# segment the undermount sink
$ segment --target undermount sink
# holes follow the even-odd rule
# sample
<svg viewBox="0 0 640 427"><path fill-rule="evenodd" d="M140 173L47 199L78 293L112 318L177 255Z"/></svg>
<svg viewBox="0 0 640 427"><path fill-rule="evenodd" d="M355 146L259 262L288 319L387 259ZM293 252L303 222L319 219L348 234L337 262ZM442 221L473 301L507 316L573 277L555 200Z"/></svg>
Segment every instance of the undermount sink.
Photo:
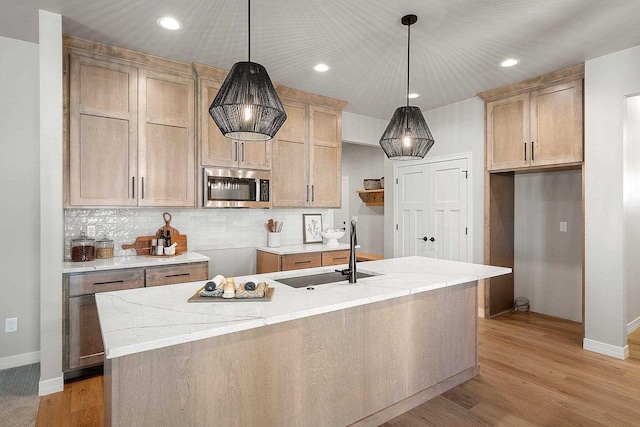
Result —
<svg viewBox="0 0 640 427"><path fill-rule="evenodd" d="M330 272L324 273L303 276L291 277L288 278L274 279L278 282L296 288L300 288L314 285L318 285L339 282L348 280L348 276L344 276L339 272ZM355 276L359 279L374 276L371 274L357 272Z"/></svg>

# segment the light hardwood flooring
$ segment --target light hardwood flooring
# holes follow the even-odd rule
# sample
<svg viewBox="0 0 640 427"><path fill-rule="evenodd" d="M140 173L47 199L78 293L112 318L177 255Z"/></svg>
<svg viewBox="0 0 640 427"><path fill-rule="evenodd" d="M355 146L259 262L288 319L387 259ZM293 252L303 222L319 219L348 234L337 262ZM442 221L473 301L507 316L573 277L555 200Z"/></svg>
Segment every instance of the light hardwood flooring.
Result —
<svg viewBox="0 0 640 427"><path fill-rule="evenodd" d="M624 362L581 349L581 325L533 313L511 313L492 320L479 319L479 345L480 375L432 400L384 424L385 427L492 425L595 426L640 425L640 329L629 336L630 357ZM63 392L43 397L41 401L36 426L103 426L103 379L101 375L66 384Z"/></svg>

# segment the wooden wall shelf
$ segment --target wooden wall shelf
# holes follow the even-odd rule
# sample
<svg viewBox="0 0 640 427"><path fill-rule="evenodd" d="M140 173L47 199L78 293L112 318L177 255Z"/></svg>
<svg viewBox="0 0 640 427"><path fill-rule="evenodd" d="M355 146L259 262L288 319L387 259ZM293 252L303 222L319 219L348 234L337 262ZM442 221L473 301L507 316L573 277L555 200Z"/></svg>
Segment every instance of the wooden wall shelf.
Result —
<svg viewBox="0 0 640 427"><path fill-rule="evenodd" d="M356 191L356 192L362 200L367 206L384 206L384 189L379 189L375 190L360 190Z"/></svg>

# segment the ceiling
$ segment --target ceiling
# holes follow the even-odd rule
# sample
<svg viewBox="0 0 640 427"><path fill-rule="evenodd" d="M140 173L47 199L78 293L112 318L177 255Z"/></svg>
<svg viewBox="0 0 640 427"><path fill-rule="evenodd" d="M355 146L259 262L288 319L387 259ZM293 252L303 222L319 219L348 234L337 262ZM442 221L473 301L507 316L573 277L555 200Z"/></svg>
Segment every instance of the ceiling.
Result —
<svg viewBox="0 0 640 427"><path fill-rule="evenodd" d="M407 30L399 21L404 14L415 13L419 21L411 27L411 91L422 95L410 103L427 110L473 97L476 93L580 63L593 58L640 44L640 0L254 0L252 4L251 59L265 66L273 80L287 86L349 101L347 111L388 120L396 108L405 103ZM229 69L235 62L247 60L247 1L239 0L1 0L3 13L0 22L0 35L37 42L37 8L62 14L64 32L75 36L187 62L198 62ZM163 29L156 24L157 18L166 15L175 16L185 27L176 33ZM501 68L497 63L508 57L518 57L522 63L510 69ZM332 68L322 75L311 68L320 62L327 63Z"/></svg>

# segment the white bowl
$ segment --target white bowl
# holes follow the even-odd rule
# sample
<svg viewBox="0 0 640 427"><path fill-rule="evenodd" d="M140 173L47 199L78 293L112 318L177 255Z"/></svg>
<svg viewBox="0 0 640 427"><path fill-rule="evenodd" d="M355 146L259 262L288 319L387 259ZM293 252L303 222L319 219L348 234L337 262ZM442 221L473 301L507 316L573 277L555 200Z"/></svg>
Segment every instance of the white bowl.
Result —
<svg viewBox="0 0 640 427"><path fill-rule="evenodd" d="M339 245L338 239L342 238L344 236L345 232L344 230L332 230L330 231L325 231L321 232L321 234L324 238L328 240L326 244L328 246L335 246Z"/></svg>

